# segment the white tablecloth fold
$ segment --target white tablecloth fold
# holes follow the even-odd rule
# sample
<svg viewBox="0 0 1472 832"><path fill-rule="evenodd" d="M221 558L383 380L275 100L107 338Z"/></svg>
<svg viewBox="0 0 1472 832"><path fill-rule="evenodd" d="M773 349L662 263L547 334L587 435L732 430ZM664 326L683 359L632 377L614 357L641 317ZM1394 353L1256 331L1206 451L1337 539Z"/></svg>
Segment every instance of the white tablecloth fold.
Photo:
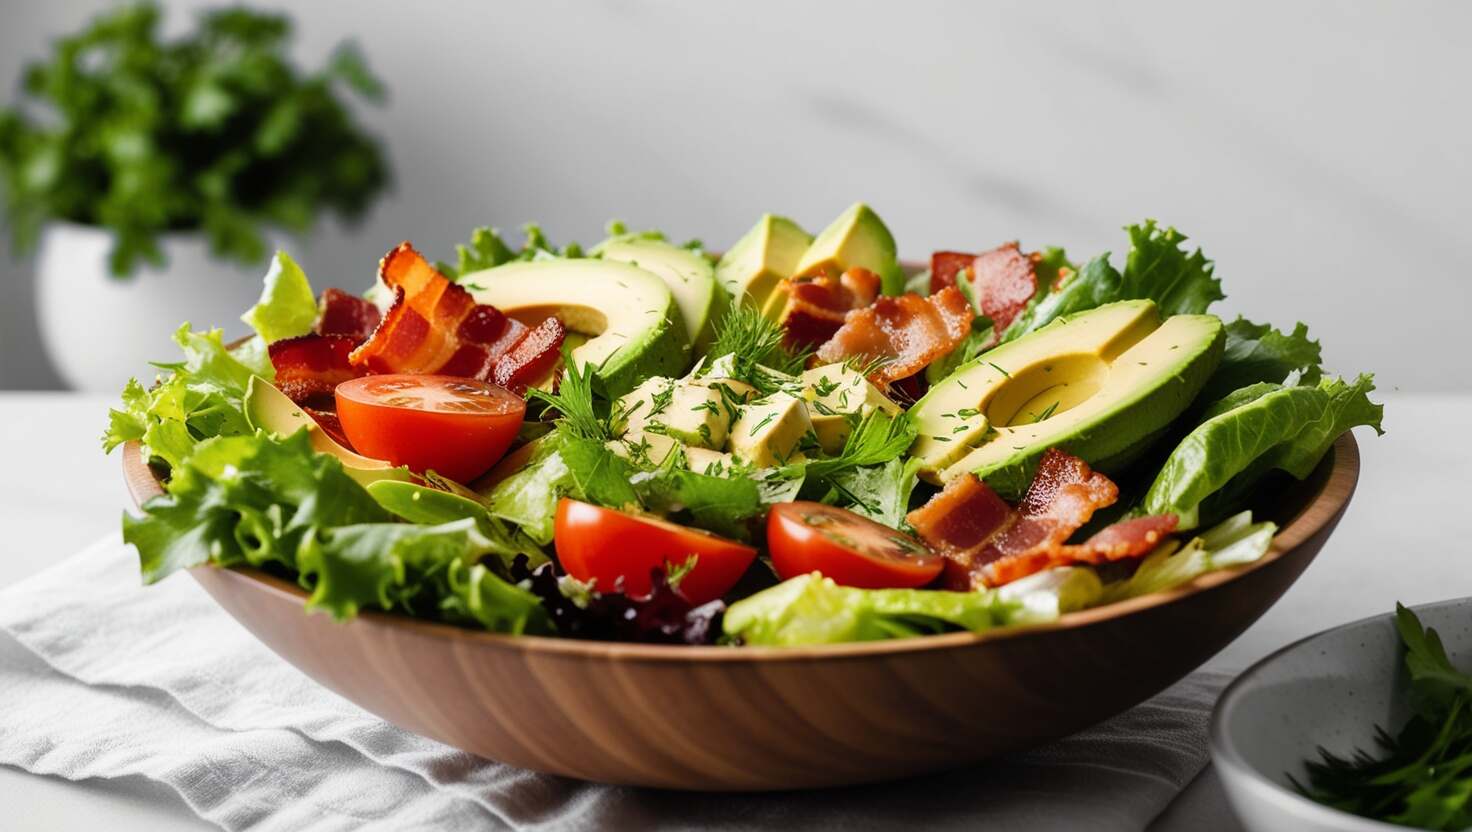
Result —
<svg viewBox="0 0 1472 832"><path fill-rule="evenodd" d="M882 786L770 795L707 795L609 787L532 773L477 758L393 727L312 682L261 645L183 574L146 589L139 585L135 554L112 535L57 566L0 594L0 763L70 779L145 777L173 788L198 815L227 829L448 828L659 828L780 826L784 828L948 828L1143 829L1206 763L1206 715L1227 677L1199 672L1126 714L1046 747L956 772Z"/></svg>

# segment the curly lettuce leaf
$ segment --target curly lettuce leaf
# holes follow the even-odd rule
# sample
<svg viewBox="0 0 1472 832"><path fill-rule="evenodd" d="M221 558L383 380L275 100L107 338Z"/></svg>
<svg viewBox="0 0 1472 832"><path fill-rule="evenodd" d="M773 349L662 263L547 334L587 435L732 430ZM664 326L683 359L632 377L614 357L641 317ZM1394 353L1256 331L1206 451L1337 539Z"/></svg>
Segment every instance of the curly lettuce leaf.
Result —
<svg viewBox="0 0 1472 832"><path fill-rule="evenodd" d="M468 620L497 622L513 633L541 623L538 599L495 575L471 569L486 555L509 561L512 545L487 531L473 516L432 525L399 524L331 455L314 453L305 430L280 440L261 434L207 439L175 470L162 495L145 504L142 516L123 515L124 540L138 549L144 580L152 583L178 570L210 563L221 566L276 566L296 575L309 594L308 608L325 610L340 619L355 616L363 607L400 608L423 614L447 607ZM485 608L488 598L503 604L496 611ZM450 578L457 573L465 579L457 585Z"/></svg>
<svg viewBox="0 0 1472 832"><path fill-rule="evenodd" d="M1382 407L1369 400L1373 388L1372 375L1360 375L1352 384L1339 379L1323 379L1314 386L1289 386L1261 383L1236 391L1206 409L1201 423L1174 448L1144 497L1140 511L1144 514L1177 514L1182 530L1198 526L1202 503L1230 486L1229 496L1242 496L1269 470L1280 469L1301 480L1309 476L1337 436L1356 426L1367 425L1381 433Z"/></svg>
<svg viewBox="0 0 1472 832"><path fill-rule="evenodd" d="M1257 383L1282 383L1293 373L1297 372L1302 383L1316 384L1322 376L1320 343L1309 338L1306 325L1300 322L1288 333L1239 317L1225 326L1226 341L1222 361L1199 396L1201 401L1214 401L1235 390Z"/></svg>
<svg viewBox="0 0 1472 832"><path fill-rule="evenodd" d="M1131 247L1122 273L1111 266L1108 252L1095 257L1056 290L1044 295L1022 313L1004 332L1000 342L1005 343L1036 330L1061 317L1122 300L1147 299L1154 301L1163 315L1203 313L1215 301L1223 298L1219 279L1214 276L1212 263L1198 250L1189 253L1183 247L1186 236L1172 228L1160 229L1153 219L1128 227Z"/></svg>
<svg viewBox="0 0 1472 832"><path fill-rule="evenodd" d="M582 247L574 241L558 249L552 245L538 224L528 223L522 227L526 239L521 249L515 251L505 242L498 229L488 226L477 227L472 231L469 244L457 244L455 265L440 260L435 263L436 270L455 282L465 275L512 262L551 258L576 258L584 256Z"/></svg>
<svg viewBox="0 0 1472 832"><path fill-rule="evenodd" d="M1271 522L1252 523L1251 511L1245 511L1231 517L1182 546L1175 539L1164 543L1142 561L1131 577L1107 586L1102 600L1107 603L1162 591L1183 584L1211 571L1256 561L1267 553L1278 528Z"/></svg>
<svg viewBox="0 0 1472 832"><path fill-rule="evenodd" d="M269 373L269 367L252 366L225 348L220 331L194 332L186 323L173 336L184 352L184 361L155 365L170 372L151 389L146 389L135 379L129 381L122 394L122 408L109 411L109 423L102 440L106 452L127 441L141 441L147 456L160 459L172 467L178 467L200 441L211 437L240 435L252 432L244 414L243 399L251 377Z"/></svg>
<svg viewBox="0 0 1472 832"><path fill-rule="evenodd" d="M301 336L311 332L319 315L316 297L304 271L285 251L277 251L265 276L263 290L259 300L241 319L255 331L267 344L284 339Z"/></svg>

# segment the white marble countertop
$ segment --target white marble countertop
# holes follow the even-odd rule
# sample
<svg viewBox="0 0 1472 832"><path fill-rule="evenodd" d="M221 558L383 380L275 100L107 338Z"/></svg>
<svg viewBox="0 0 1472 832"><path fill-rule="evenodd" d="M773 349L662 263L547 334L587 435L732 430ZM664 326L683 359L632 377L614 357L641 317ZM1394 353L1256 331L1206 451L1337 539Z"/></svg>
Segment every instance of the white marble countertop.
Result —
<svg viewBox="0 0 1472 832"><path fill-rule="evenodd" d="M1388 394L1385 398L1387 436L1360 435L1363 463L1359 490L1340 528L1313 565L1275 607L1207 666L1234 672L1288 642L1336 624L1387 611L1398 601L1415 604L1471 593L1464 560L1472 554L1472 516L1464 502L1472 489L1472 447L1460 439L1472 421L1472 394ZM0 394L0 438L7 450L10 475L0 478L0 528L6 529L0 587L36 573L117 526L119 514L128 504L116 457L103 457L97 443L111 398L69 394ZM6 829L45 830L105 825L116 832L205 828L176 796L148 782L114 781L68 783L0 766L0 795L4 795ZM1209 768L1154 825L1160 830L1237 830Z"/></svg>

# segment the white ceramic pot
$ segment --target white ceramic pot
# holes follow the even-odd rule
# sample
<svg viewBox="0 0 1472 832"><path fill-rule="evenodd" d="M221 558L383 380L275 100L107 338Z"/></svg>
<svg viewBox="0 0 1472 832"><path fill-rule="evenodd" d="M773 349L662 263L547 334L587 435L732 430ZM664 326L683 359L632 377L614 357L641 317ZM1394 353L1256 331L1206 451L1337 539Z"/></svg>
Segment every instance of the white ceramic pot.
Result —
<svg viewBox="0 0 1472 832"><path fill-rule="evenodd" d="M186 320L199 329L222 327L228 340L247 331L239 317L258 298L266 264L246 267L211 257L203 234L188 232L168 233L160 238L167 264L159 270L144 265L127 278L116 278L109 273L108 257L113 245L112 234L103 228L56 222L44 229L36 264L38 321L45 349L65 382L74 389L116 394L131 376L149 383L155 374L148 361L176 361L180 354L170 336Z"/></svg>

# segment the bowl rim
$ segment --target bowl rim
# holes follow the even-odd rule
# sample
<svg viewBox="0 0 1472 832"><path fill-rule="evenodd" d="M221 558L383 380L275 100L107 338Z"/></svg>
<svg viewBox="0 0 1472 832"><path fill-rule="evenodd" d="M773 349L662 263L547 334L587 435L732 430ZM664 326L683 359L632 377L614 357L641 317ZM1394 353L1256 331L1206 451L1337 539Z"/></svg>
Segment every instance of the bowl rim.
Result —
<svg viewBox="0 0 1472 832"><path fill-rule="evenodd" d="M1342 811L1315 801L1287 788L1268 777L1245 759L1231 739L1227 728L1233 712L1254 680L1286 655L1311 643L1338 633L1385 621L1394 626L1394 612L1384 612L1343 623L1300 638L1271 652L1242 671L1220 694L1211 714L1208 731L1208 743L1213 764L1246 779L1259 786L1268 787L1275 796L1288 799L1295 808L1316 814L1324 821L1342 825L1347 821L1356 821L1363 829L1405 829L1400 826ZM1472 604L1472 595L1421 604L1409 607L1414 613L1447 606Z"/></svg>
<svg viewBox="0 0 1472 832"><path fill-rule="evenodd" d="M374 625L396 627L425 636L496 648L563 656L651 662L724 662L841 660L945 650L1051 632L1074 630L1173 603L1220 586L1275 563L1317 533L1343 510L1356 488L1360 465L1358 445L1351 431L1337 437L1328 456L1319 463L1330 467L1318 493L1275 535L1269 552L1251 563L1207 573L1174 588L1098 607L1065 614L1052 622L999 628L977 633L965 631L911 638L800 647L671 645L573 639L548 636L493 633L376 610L361 610L357 620ZM124 445L122 463L127 487L137 506L164 493L159 479L143 457L140 443L132 440ZM299 585L253 568L224 568L205 563L190 570L227 570L235 579L252 581L267 594L289 597L304 605L308 595Z"/></svg>

